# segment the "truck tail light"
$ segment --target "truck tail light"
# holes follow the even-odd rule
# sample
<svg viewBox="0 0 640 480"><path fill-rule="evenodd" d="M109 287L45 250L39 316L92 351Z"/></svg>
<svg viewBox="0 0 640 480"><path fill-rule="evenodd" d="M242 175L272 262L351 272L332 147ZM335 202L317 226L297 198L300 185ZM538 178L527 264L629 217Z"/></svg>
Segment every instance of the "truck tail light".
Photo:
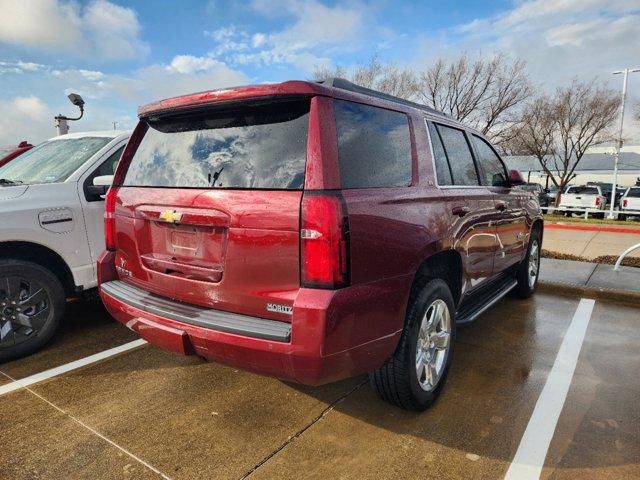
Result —
<svg viewBox="0 0 640 480"><path fill-rule="evenodd" d="M300 244L301 248L301 286L312 288L337 289L349 284L349 240L348 219L345 206L342 197L338 194L327 192L306 192L303 196L301 210Z"/></svg>
<svg viewBox="0 0 640 480"><path fill-rule="evenodd" d="M624 208L628 207L628 201L627 199L623 199L622 205Z"/></svg>
<svg viewBox="0 0 640 480"><path fill-rule="evenodd" d="M601 199L600 197L596 197L595 203L596 207L599 207L601 204Z"/></svg>
<svg viewBox="0 0 640 480"><path fill-rule="evenodd" d="M105 241L106 249L109 251L115 251L117 248L116 239L115 216L115 206L118 188L113 186L107 192L105 203L104 223Z"/></svg>

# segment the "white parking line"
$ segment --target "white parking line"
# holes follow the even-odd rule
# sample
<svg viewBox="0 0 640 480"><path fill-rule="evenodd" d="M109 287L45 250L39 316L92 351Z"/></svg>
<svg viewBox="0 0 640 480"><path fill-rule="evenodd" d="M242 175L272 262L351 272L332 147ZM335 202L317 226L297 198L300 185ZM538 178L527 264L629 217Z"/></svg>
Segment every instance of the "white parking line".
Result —
<svg viewBox="0 0 640 480"><path fill-rule="evenodd" d="M539 479L549 447L571 383L579 355L595 303L593 299L581 299L573 318L566 332L555 361L540 395L514 458L505 476L505 480L528 480Z"/></svg>
<svg viewBox="0 0 640 480"><path fill-rule="evenodd" d="M0 396L45 380L96 362L141 346L147 343L144 339L139 339L134 341L121 345L57 367L26 377L22 379L16 380L3 373L7 377L14 381L5 385L0 386Z"/></svg>

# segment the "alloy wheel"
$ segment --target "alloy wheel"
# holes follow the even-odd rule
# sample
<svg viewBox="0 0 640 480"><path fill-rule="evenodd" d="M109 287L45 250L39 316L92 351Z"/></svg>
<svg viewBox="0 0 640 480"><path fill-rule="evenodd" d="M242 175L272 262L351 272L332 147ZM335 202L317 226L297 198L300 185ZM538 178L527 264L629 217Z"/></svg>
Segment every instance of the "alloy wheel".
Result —
<svg viewBox="0 0 640 480"><path fill-rule="evenodd" d="M36 335L44 326L49 318L51 302L48 294L44 287L37 281L18 276L0 277L0 347L6 347L19 344Z"/></svg>
<svg viewBox="0 0 640 480"><path fill-rule="evenodd" d="M426 391L432 391L436 387L444 372L450 347L451 337L451 316L447 305L443 300L437 299L427 309L421 321L417 340L415 365L418 382L421 388Z"/></svg>
<svg viewBox="0 0 640 480"><path fill-rule="evenodd" d="M528 274L528 279L529 287L533 288L536 282L538 276L540 259L540 253L538 240L534 239L532 243L529 255Z"/></svg>

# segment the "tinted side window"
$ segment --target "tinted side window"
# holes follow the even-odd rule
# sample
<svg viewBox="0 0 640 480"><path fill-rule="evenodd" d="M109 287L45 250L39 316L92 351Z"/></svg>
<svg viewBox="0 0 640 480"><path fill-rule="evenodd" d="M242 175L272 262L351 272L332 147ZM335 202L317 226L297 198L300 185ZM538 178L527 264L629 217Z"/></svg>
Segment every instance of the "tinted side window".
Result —
<svg viewBox="0 0 640 480"><path fill-rule="evenodd" d="M436 125L439 132L450 164L454 185L479 185L479 183L474 162L473 157L463 131L442 125Z"/></svg>
<svg viewBox="0 0 640 480"><path fill-rule="evenodd" d="M412 165L410 136L408 118L405 114L365 105L335 99L334 104L338 141L338 148L342 188L392 187L410 185Z"/></svg>
<svg viewBox="0 0 640 480"><path fill-rule="evenodd" d="M481 180L483 185L492 186L504 186L506 181L506 173L505 168L500 159L488 143L484 140L474 135L471 136L478 158L478 162L480 166Z"/></svg>
<svg viewBox="0 0 640 480"><path fill-rule="evenodd" d="M123 151L126 145L119 148L106 160L96 169L92 175L92 178L95 177L107 175L113 175Z"/></svg>
<svg viewBox="0 0 640 480"><path fill-rule="evenodd" d="M452 185L453 183L451 171L440 136L435 127L431 122L428 122L429 133L433 152L438 185Z"/></svg>

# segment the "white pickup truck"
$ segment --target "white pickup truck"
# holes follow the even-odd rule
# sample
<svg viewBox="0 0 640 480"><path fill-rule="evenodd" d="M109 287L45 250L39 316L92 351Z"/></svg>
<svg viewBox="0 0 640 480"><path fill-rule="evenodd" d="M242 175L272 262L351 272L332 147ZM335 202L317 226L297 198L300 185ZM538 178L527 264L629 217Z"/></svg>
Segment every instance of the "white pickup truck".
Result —
<svg viewBox="0 0 640 480"><path fill-rule="evenodd" d="M636 216L640 217L640 186L635 186L627 189L620 202L620 214L618 218L621 220L625 220L631 216Z"/></svg>
<svg viewBox="0 0 640 480"><path fill-rule="evenodd" d="M28 354L43 346L54 335L64 311L66 298L96 287L96 259L104 249L103 217L104 195L112 180L114 171L130 134L126 132L109 131L68 134L50 139L11 161L0 168L0 362Z"/></svg>
<svg viewBox="0 0 640 480"><path fill-rule="evenodd" d="M561 195L559 210L570 216L573 212L582 214L585 211L597 218L603 218L606 207L607 200L600 186L568 186Z"/></svg>

